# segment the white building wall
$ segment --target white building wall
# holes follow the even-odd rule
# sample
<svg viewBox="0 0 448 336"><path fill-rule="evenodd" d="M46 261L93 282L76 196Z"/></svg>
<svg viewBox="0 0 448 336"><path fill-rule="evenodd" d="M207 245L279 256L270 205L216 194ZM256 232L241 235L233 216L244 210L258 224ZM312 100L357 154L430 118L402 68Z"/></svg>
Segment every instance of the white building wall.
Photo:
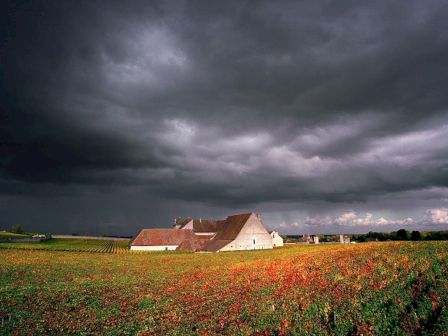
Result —
<svg viewBox="0 0 448 336"><path fill-rule="evenodd" d="M284 246L284 242L282 237L277 233L279 232L273 231L271 234L274 247L280 247Z"/></svg>
<svg viewBox="0 0 448 336"><path fill-rule="evenodd" d="M191 220L191 221L187 223L184 227L181 228L183 229L188 229L193 230L193 220Z"/></svg>
<svg viewBox="0 0 448 336"><path fill-rule="evenodd" d="M234 241L233 241L220 250L221 251L249 250L264 249L273 249L273 241L271 236L259 219L255 214L252 214Z"/></svg>
<svg viewBox="0 0 448 336"><path fill-rule="evenodd" d="M160 245L156 246L132 246L131 245L130 250L137 251L158 251L177 250L175 249L179 246L177 245Z"/></svg>

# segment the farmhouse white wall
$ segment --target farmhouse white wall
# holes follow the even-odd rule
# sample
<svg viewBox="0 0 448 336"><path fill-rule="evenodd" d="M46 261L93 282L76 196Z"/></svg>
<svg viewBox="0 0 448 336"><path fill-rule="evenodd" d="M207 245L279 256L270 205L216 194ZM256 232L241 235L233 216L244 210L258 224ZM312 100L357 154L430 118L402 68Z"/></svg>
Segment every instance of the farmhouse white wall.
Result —
<svg viewBox="0 0 448 336"><path fill-rule="evenodd" d="M273 249L273 241L271 236L259 219L256 214L252 214L247 221L234 241L233 241L219 251L249 250L264 249Z"/></svg>
<svg viewBox="0 0 448 336"><path fill-rule="evenodd" d="M186 229L193 230L193 220L191 220L191 221L187 223L187 224L182 227L182 229Z"/></svg>
<svg viewBox="0 0 448 336"><path fill-rule="evenodd" d="M177 245L160 245L158 246L131 246L130 248L131 250L144 251L156 251L175 250L179 246Z"/></svg>
<svg viewBox="0 0 448 336"><path fill-rule="evenodd" d="M276 247L280 247L284 246L283 238L277 233L279 232L273 231L271 234L273 242L273 246Z"/></svg>

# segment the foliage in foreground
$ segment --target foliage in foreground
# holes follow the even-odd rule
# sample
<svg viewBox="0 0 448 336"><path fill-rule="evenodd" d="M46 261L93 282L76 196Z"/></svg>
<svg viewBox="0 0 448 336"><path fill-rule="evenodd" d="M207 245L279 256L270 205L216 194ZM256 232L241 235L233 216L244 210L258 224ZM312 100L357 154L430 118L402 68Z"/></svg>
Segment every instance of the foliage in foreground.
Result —
<svg viewBox="0 0 448 336"><path fill-rule="evenodd" d="M350 245L293 246L269 251L237 252L214 254L94 254L67 252L0 250L0 309L12 314L12 319L0 332L6 335L62 335L77 334L128 335L132 334L153 335L363 335L448 335L448 242L395 242Z"/></svg>

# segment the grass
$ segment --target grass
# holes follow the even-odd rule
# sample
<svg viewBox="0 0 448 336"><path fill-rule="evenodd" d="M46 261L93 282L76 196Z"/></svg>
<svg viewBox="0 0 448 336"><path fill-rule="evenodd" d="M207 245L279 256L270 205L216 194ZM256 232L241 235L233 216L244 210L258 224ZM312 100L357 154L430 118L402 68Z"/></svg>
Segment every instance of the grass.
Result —
<svg viewBox="0 0 448 336"><path fill-rule="evenodd" d="M51 239L39 242L26 242L4 243L0 243L0 249L10 249L33 250L63 251L86 252L123 253L128 251L127 247L129 240L123 240L115 241L111 240L77 239L75 238L71 239L53 238Z"/></svg>
<svg viewBox="0 0 448 336"><path fill-rule="evenodd" d="M47 243L47 250L34 250L0 249L0 312L12 313L12 319L0 331L1 335L191 335L448 335L448 242L398 242L343 245L289 246L273 250L234 252L211 254L176 253L168 252L133 254L63 252L58 250L64 242L55 241ZM93 242L75 242L64 240L66 245L79 244L78 248L88 248Z"/></svg>
<svg viewBox="0 0 448 336"><path fill-rule="evenodd" d="M4 231L0 231L0 238L22 238L29 237L29 235L27 234L20 234Z"/></svg>

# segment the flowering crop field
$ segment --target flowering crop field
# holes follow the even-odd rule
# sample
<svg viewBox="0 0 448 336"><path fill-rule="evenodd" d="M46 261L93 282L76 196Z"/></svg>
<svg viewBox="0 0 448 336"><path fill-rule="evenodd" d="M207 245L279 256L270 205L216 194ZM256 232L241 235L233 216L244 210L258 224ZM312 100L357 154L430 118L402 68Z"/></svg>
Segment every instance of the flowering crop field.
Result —
<svg viewBox="0 0 448 336"><path fill-rule="evenodd" d="M151 253L91 253L68 251L0 249L0 313L9 313L12 317L0 329L2 335L225 335L448 335L448 242L388 242L345 245L297 245L271 250L221 253L179 253L173 252Z"/></svg>

